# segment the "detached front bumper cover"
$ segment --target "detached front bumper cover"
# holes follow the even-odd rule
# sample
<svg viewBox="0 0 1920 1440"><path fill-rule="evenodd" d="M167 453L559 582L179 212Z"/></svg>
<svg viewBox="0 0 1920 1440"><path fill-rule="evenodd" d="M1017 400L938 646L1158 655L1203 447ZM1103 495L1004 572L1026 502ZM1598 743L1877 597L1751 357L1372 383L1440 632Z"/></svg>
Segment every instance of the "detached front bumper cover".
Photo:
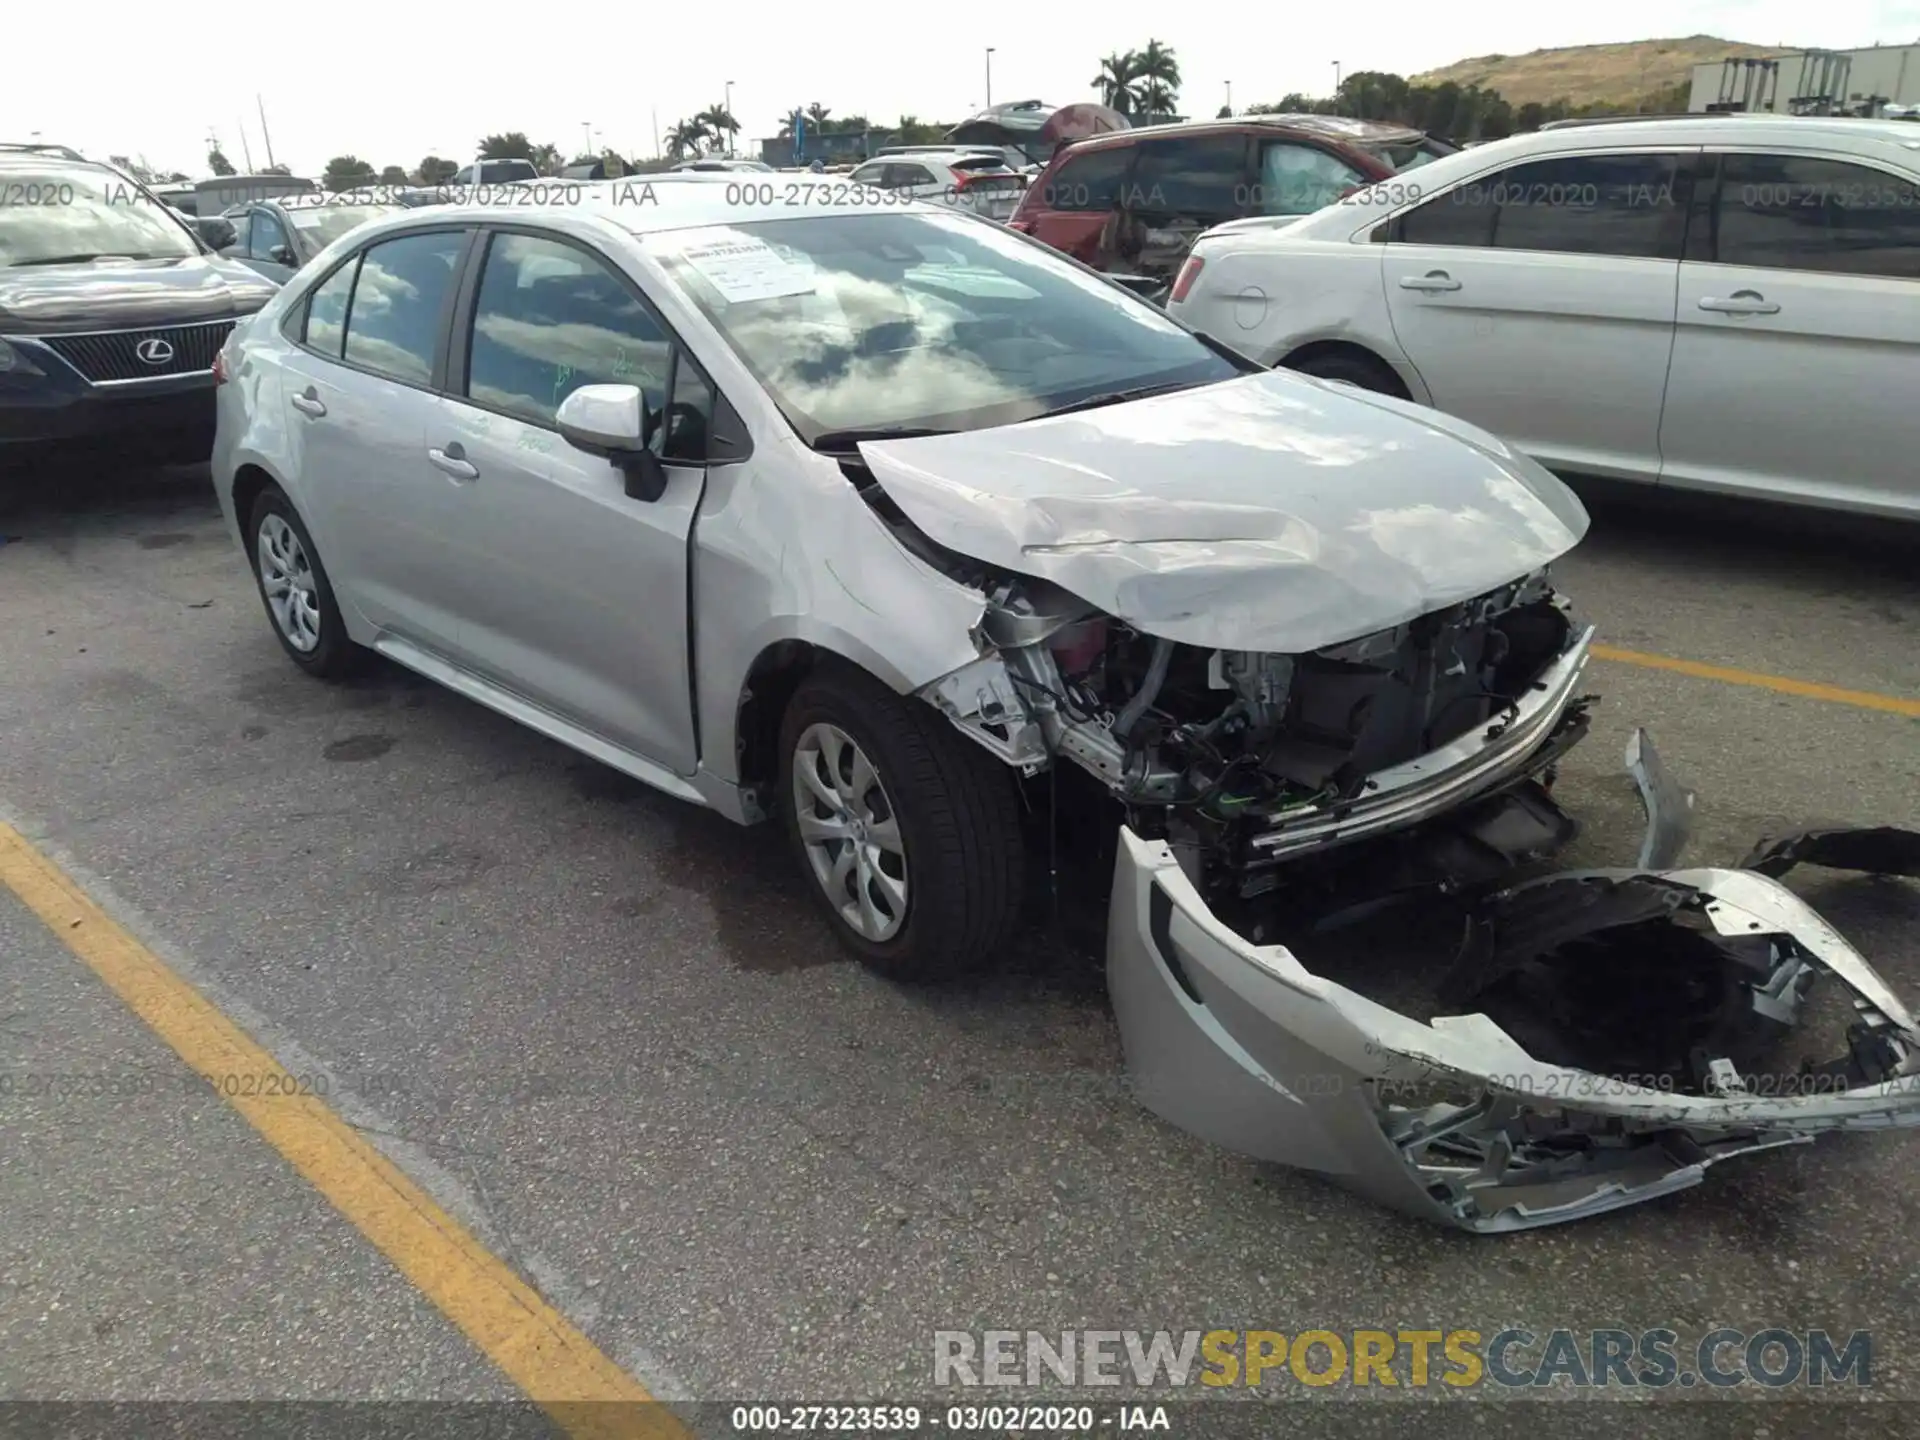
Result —
<svg viewBox="0 0 1920 1440"><path fill-rule="evenodd" d="M1479 934L1449 986L1499 1014L1514 1016L1512 983L1542 985L1573 966L1577 996L1581 962L1639 967L1606 985L1694 981L1689 1003L1702 1005L1700 977L1711 977L1724 1024L1662 1074L1584 1068L1542 1059L1487 1013L1447 1014L1424 1024L1310 971L1283 945L1253 945L1215 916L1166 846L1123 830L1111 905L1108 980L1136 1093L1150 1110L1205 1139L1259 1159L1318 1172L1389 1206L1450 1226L1491 1234L1580 1219L1696 1185L1720 1159L1809 1140L1824 1130L1920 1127L1920 1029L1905 1005L1857 951L1793 893L1757 869L1602 870L1546 877L1498 894L1475 917ZM1744 1049L1791 1025L1815 976L1846 986L1855 1012L1845 1057L1755 1086ZM1911 873L1912 836L1871 831L1872 843L1852 846L1825 830L1818 844L1784 845L1762 857ZM1628 755L1649 810L1648 853L1671 864L1691 798L1667 779L1649 745ZM1547 1028L1601 1065L1615 1066L1604 1040Z"/></svg>

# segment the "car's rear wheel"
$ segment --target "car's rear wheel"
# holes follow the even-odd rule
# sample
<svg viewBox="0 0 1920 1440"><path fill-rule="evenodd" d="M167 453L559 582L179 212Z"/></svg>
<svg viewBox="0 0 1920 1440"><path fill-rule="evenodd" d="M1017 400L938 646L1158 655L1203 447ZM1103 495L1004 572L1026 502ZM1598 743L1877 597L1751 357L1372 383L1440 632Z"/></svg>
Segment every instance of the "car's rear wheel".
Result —
<svg viewBox="0 0 1920 1440"><path fill-rule="evenodd" d="M1009 940L1019 917L1024 856L1013 777L1005 767L953 730L934 710L848 668L834 668L804 681L787 708L781 734L781 789L790 844L842 943L876 971L902 980L935 981L965 973L987 964Z"/></svg>
<svg viewBox="0 0 1920 1440"><path fill-rule="evenodd" d="M288 497L275 486L267 486L256 499L249 521L249 555L261 598L277 639L293 662L309 673L322 678L339 678L356 670L367 652L348 638L326 571L309 532Z"/></svg>
<svg viewBox="0 0 1920 1440"><path fill-rule="evenodd" d="M1300 373L1348 383L1360 388L1402 399L1410 398L1407 389L1389 365L1373 356L1349 351L1334 351L1308 356L1286 366Z"/></svg>

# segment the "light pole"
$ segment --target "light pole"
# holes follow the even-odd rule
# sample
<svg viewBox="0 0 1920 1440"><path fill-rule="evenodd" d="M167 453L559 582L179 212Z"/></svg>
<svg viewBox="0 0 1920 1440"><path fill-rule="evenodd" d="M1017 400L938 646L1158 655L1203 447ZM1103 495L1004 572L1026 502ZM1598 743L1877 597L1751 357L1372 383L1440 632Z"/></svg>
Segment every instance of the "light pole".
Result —
<svg viewBox="0 0 1920 1440"><path fill-rule="evenodd" d="M732 120L731 89L734 82L728 79L725 83L725 99L723 107L728 119ZM727 130L727 152L730 157L734 154L733 131Z"/></svg>
<svg viewBox="0 0 1920 1440"><path fill-rule="evenodd" d="M991 58L995 51L995 47L985 47L985 91L986 99L984 108L990 110L992 105L991 96Z"/></svg>
<svg viewBox="0 0 1920 1440"><path fill-rule="evenodd" d="M1340 62L1336 59L1332 64L1334 75L1334 88L1333 99L1335 114L1339 114L1340 96Z"/></svg>
<svg viewBox="0 0 1920 1440"><path fill-rule="evenodd" d="M1231 90L1231 81L1230 79L1225 82L1225 101L1227 110L1230 116L1232 115Z"/></svg>
<svg viewBox="0 0 1920 1440"><path fill-rule="evenodd" d="M591 157L593 153L591 126L591 121L583 121L583 142L584 148L583 157Z"/></svg>

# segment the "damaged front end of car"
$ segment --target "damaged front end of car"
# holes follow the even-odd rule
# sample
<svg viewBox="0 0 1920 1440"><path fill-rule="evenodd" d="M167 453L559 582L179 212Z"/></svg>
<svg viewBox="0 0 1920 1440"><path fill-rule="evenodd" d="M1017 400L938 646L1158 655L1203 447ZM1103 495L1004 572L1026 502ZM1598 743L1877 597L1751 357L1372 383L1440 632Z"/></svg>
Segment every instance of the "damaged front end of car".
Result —
<svg viewBox="0 0 1920 1440"><path fill-rule="evenodd" d="M1697 1184L1713 1162L1839 1130L1920 1126L1920 1029L1860 954L1773 877L1794 862L1920 870L1906 832L1813 830L1762 846L1742 869L1677 869L1693 802L1638 731L1625 758L1648 815L1633 869L1536 876L1577 830L1554 796L1559 760L1588 733L1591 698L1581 692L1594 634L1554 589L1550 569L1587 527L1577 501L1534 463L1446 416L1346 398L1263 377L1017 427L863 445L846 474L911 554L983 597L970 662L917 690L964 734L1025 776L1051 827L1072 779L1112 882L1105 927L1106 974L1130 1074L1141 1102L1175 1125L1247 1156L1319 1173L1412 1215L1475 1232L1510 1231L1587 1217ZM1821 976L1851 1007L1833 1062L1783 1067L1770 1057L1786 1034L1801 1036ZM1406 936L1352 942L1396 916ZM1328 442L1379 425L1378 443Z"/></svg>
<svg viewBox="0 0 1920 1440"><path fill-rule="evenodd" d="M1920 1126L1920 1030L1904 1005L1845 940L1772 876L1796 860L1842 865L1873 857L1911 868L1912 846L1862 843L1849 832L1809 832L1755 852L1755 869L1672 869L1687 839L1692 801L1637 731L1625 757L1648 814L1635 869L1558 874L1498 889L1513 868L1552 857L1576 831L1551 794L1557 761L1587 733L1589 698L1580 693L1593 635L1540 572L1362 640L1289 656L1222 650L1156 639L1038 580L992 581L977 637L983 656L922 692L973 740L1032 776L1067 760L1099 781L1115 805L1119 839L1106 935L1108 981L1135 1090L1144 1105L1185 1130L1252 1157L1321 1173L1387 1205L1457 1228L1496 1233L1579 1219L1696 1185L1714 1161L1809 1140L1823 1130ZM1458 927L1437 996L1459 1012L1417 1019L1301 961L1339 904L1431 895L1456 901L1433 921ZM1772 1060L1820 976L1845 989L1854 1014L1838 1059L1784 1070Z"/></svg>

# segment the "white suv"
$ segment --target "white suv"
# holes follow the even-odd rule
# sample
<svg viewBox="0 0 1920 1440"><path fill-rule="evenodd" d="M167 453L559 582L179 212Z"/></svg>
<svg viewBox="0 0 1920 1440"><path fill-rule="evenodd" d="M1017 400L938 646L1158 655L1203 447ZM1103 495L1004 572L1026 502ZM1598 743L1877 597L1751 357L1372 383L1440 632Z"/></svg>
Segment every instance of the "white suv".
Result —
<svg viewBox="0 0 1920 1440"><path fill-rule="evenodd" d="M934 149L885 154L858 166L848 178L853 182L888 190L913 199L942 203L1003 223L1010 218L1028 183L1028 178L1010 168L1001 152L990 147L974 150Z"/></svg>
<svg viewBox="0 0 1920 1440"><path fill-rule="evenodd" d="M1911 462L1912 399L1920 390L1920 137L1908 123L1836 118L1717 115L1575 125L1485 144L1374 185L1293 224L1228 223L1198 240L1168 302L1175 317L1254 358L1430 404L1493 431L1559 471L1768 497L1861 512L1920 518L1920 467Z"/></svg>

